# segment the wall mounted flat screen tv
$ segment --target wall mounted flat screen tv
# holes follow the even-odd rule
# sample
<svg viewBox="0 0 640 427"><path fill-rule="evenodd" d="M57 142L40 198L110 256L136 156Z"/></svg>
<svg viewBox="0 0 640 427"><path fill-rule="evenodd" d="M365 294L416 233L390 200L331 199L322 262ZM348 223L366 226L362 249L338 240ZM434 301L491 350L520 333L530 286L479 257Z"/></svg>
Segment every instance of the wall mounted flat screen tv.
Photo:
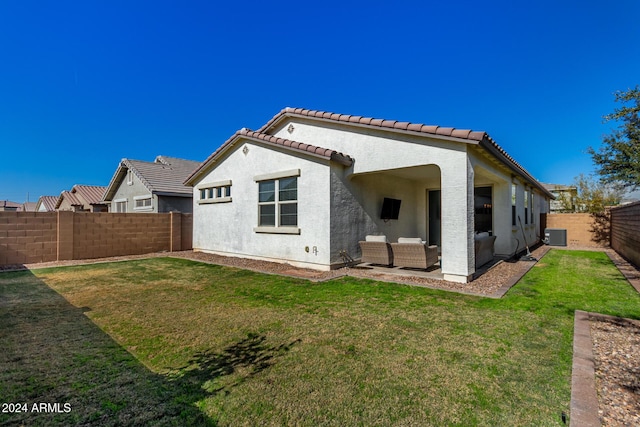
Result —
<svg viewBox="0 0 640 427"><path fill-rule="evenodd" d="M382 208L381 215L381 219L386 220L397 220L399 216L399 212L401 203L401 200L389 198L384 198Z"/></svg>

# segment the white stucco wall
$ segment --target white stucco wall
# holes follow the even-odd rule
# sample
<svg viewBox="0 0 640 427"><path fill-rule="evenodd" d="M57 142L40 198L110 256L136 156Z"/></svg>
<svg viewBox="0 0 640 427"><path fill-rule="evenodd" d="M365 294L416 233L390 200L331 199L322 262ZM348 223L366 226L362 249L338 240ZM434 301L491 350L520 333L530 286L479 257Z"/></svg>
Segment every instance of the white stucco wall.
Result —
<svg viewBox="0 0 640 427"><path fill-rule="evenodd" d="M329 161L293 155L291 151L285 152L247 141L242 141L194 186L194 224L193 247L197 250L251 258L272 260L328 270L331 258L330 235L330 172ZM281 234L259 233L253 229L258 226L258 184L253 178L259 175L277 173L299 168L298 187L298 226L301 234ZM231 203L198 204L200 196L197 186L211 182L231 180Z"/></svg>
<svg viewBox="0 0 640 427"><path fill-rule="evenodd" d="M293 264L325 269L341 263L340 251L345 250L354 258L360 257L358 242L368 234L385 234L390 241L397 241L398 237L418 237L428 240L427 191L439 189L441 193L441 237L442 271L448 280L467 281L475 270L474 235L474 186L492 186L493 232L497 235L496 254L512 254L522 239L520 229L511 225L511 192L512 172L483 155L474 145L461 141L435 139L424 136L350 127L333 123L321 123L297 118L284 121L268 132L272 135L335 150L351 156L355 162L349 167L296 152L247 140L241 140L227 153L194 185L194 249L230 255L289 262ZM300 170L298 181L298 225L301 234L274 234L255 232L258 221L258 187L254 176L282 172L288 170ZM231 180L231 203L199 204L199 185ZM402 199L399 219L385 222L379 218L383 197ZM537 191L534 203L534 223L525 227L527 244L532 244L539 233L539 213L544 199ZM518 186L518 213L523 218L524 181L517 180Z"/></svg>
<svg viewBox="0 0 640 427"><path fill-rule="evenodd" d="M403 234L414 235L425 231L415 224L424 224L424 201L419 208L417 202L424 197L426 187L419 188L409 182L398 182L386 175L381 178L381 172L432 164L438 166L441 171L442 209L442 244L443 272L448 279L466 281L474 271L473 234L473 169L468 161L466 144L461 142L437 140L408 134L399 135L395 133L361 128L355 129L329 123L321 126L302 119L284 121L272 134L277 136L333 149L351 156L356 160L345 177L349 179L354 197L360 200L367 215L374 224L364 225L365 230L379 231L393 241ZM392 191L403 192L401 214L403 209L412 212L413 218L409 221L399 221L381 226L375 223L380 214L374 204L381 204L381 197L393 197ZM363 227L358 227L357 233L362 233ZM422 212L422 218L415 218ZM340 213L332 213L333 218Z"/></svg>

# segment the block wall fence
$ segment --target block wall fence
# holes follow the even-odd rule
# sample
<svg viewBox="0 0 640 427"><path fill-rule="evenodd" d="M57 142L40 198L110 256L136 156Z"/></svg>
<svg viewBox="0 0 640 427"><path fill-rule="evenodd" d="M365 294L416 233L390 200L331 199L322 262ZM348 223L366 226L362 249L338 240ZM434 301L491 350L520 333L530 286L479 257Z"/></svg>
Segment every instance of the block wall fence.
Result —
<svg viewBox="0 0 640 427"><path fill-rule="evenodd" d="M611 208L611 247L622 256L640 268L640 202L637 202Z"/></svg>
<svg viewBox="0 0 640 427"><path fill-rule="evenodd" d="M192 233L193 219L191 214L175 213L158 214L134 213L93 213L61 211L59 212L0 212L0 265L37 263L42 262L85 259L143 254L154 252L188 250L192 248Z"/></svg>
<svg viewBox="0 0 640 427"><path fill-rule="evenodd" d="M599 241L594 230L596 225L592 216L587 213L558 213L554 214L547 214L546 219L546 228L558 228L567 230L567 246L598 247L609 247L609 241L603 242ZM543 234L540 239L545 239ZM542 235L545 230L541 230Z"/></svg>

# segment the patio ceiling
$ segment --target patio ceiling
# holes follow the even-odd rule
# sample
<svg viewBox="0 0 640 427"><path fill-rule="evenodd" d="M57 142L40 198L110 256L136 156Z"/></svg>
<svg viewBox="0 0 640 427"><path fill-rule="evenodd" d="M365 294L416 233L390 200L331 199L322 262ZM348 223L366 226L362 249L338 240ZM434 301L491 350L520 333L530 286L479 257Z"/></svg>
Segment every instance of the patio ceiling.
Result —
<svg viewBox="0 0 640 427"><path fill-rule="evenodd" d="M424 166L419 166L404 168L382 170L378 172L373 172L376 174L385 174L404 179L416 181L433 181L435 180L440 181L441 172L439 167L435 165L422 165ZM367 174L359 174L362 175L369 175Z"/></svg>

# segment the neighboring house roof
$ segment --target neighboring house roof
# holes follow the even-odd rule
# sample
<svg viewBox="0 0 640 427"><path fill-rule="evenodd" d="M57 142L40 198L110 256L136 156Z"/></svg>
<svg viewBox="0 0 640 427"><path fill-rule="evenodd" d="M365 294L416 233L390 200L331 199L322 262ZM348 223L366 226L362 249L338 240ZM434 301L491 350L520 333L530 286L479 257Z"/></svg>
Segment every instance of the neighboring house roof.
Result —
<svg viewBox="0 0 640 427"><path fill-rule="evenodd" d="M541 183L547 190L552 192L555 191L559 191L557 192L564 191L577 191L577 187L575 186L570 186L558 184Z"/></svg>
<svg viewBox="0 0 640 427"><path fill-rule="evenodd" d="M321 111L287 107L282 110L257 131L261 133L267 133L288 117L296 117L329 122L349 124L354 126L380 129L397 132L428 135L437 138L455 140L480 145L511 170L525 177L529 182L551 198L555 197L523 167L516 161L485 132L422 124L349 115L326 112Z"/></svg>
<svg viewBox="0 0 640 427"><path fill-rule="evenodd" d="M72 188L71 192L77 194L80 198L86 202L91 205L99 204L103 204L102 196L106 188L105 186L96 186L80 185L76 185Z"/></svg>
<svg viewBox="0 0 640 427"><path fill-rule="evenodd" d="M55 209L59 209L64 199L65 200L69 200L70 205L74 206L97 205L104 204L102 197L106 188L107 187L101 186L79 185L74 185L71 191L63 191L56 202Z"/></svg>
<svg viewBox="0 0 640 427"><path fill-rule="evenodd" d="M233 136L226 141L213 153L195 170L186 178L185 185L192 185L195 178L203 171L216 161L219 156L238 141L242 139L247 140L251 140L264 143L263 144L277 146L290 150L304 153L316 157L334 161L349 166L352 164L353 160L350 156L337 152L337 151L273 136L243 128L235 133Z"/></svg>
<svg viewBox="0 0 640 427"><path fill-rule="evenodd" d="M192 196L192 189L184 185L185 178L195 169L200 165L200 162L164 156L157 156L154 162L143 161L127 159L122 159L117 169L103 195L103 201L111 201L126 176L128 170L132 171L152 194L189 197L187 196Z"/></svg>
<svg viewBox="0 0 640 427"><path fill-rule="evenodd" d="M27 212L34 212L36 209L37 203L35 202L26 202L21 205L21 210Z"/></svg>
<svg viewBox="0 0 640 427"><path fill-rule="evenodd" d="M14 211L19 210L17 209L21 207L21 204L7 200L1 200L0 203L0 209L3 210L9 210Z"/></svg>
<svg viewBox="0 0 640 427"><path fill-rule="evenodd" d="M55 211L55 207L58 200L58 196L41 196L38 201L36 206L36 210L40 208L40 206L44 206L46 212L47 211L48 212Z"/></svg>

